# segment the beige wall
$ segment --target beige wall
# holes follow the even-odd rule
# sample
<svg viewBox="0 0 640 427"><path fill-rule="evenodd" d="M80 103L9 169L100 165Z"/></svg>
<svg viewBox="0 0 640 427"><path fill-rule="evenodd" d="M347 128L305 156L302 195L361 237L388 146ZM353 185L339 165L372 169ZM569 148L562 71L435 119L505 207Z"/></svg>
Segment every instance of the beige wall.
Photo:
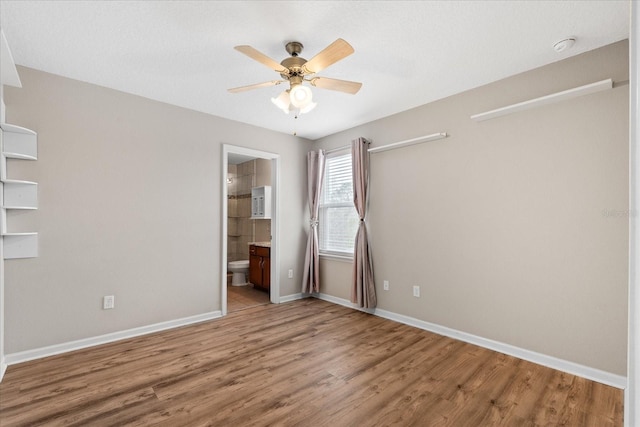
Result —
<svg viewBox="0 0 640 427"><path fill-rule="evenodd" d="M326 148L341 146L360 135L372 139L375 146L440 131L451 133L445 140L372 155L370 230L380 308L617 374L625 374L628 227L624 213L628 208L628 86L481 123L470 121L472 114L603 79L627 80L627 43L623 42L324 138L314 145ZM219 310L221 147L222 142L280 154L281 296L299 292L306 232L306 152L309 147L296 138L20 67L23 89L6 88L7 121L39 131L39 161L9 163L11 178L39 181L39 211L10 213L11 230L40 232L40 257L6 262L6 354ZM341 298L349 298L350 264L324 259L322 292ZM116 294L116 310L102 311L100 297ZM422 298L411 297L411 286L421 285ZM391 290L381 291L384 279L391 281ZM294 279L286 278L287 269L294 268Z"/></svg>
<svg viewBox="0 0 640 427"><path fill-rule="evenodd" d="M10 177L39 182L39 210L10 213L9 226L12 231L39 231L39 258L6 261L5 353L12 353L220 310L221 190L221 144L232 144L280 154L280 291L282 296L299 293L305 241L305 157L309 146L305 140L25 68L19 68L23 89L6 88L7 121L39 132L38 161L9 161ZM101 309L102 295L115 295L116 309L106 311ZM294 268L294 279L287 279L287 269Z"/></svg>
<svg viewBox="0 0 640 427"><path fill-rule="evenodd" d="M618 82L628 80L628 45L625 41L327 137L315 143L314 147L331 148L344 145L360 135L371 139L376 146L438 132L449 132L447 139L371 155L371 189L369 223L379 308L620 375L626 374L628 229L628 85L584 97L479 123L470 120L473 114L608 78ZM351 270L344 263L324 259L321 264L323 276L322 293L348 299ZM412 297L413 285L421 285L421 298ZM390 280L390 291L382 291L382 280Z"/></svg>

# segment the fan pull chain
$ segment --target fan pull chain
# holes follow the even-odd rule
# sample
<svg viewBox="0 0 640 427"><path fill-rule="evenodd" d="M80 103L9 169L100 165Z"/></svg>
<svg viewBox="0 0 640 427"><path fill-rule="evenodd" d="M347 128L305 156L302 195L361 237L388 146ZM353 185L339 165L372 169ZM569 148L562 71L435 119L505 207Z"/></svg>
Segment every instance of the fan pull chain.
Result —
<svg viewBox="0 0 640 427"><path fill-rule="evenodd" d="M293 136L297 136L296 126L298 117L299 115L299 111L298 109L298 113L295 113L294 120L294 125Z"/></svg>

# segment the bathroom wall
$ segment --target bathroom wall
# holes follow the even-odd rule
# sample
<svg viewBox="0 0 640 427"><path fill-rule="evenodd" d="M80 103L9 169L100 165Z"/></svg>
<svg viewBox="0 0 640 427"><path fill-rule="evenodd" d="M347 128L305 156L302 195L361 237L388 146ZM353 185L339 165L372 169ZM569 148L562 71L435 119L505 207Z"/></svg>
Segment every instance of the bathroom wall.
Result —
<svg viewBox="0 0 640 427"><path fill-rule="evenodd" d="M228 223L228 232L227 257L229 261L249 259L249 243L257 241L263 242L271 240L271 220L259 220L251 219L251 188L259 186L271 185L271 161L264 159L255 159L236 165L228 164Z"/></svg>

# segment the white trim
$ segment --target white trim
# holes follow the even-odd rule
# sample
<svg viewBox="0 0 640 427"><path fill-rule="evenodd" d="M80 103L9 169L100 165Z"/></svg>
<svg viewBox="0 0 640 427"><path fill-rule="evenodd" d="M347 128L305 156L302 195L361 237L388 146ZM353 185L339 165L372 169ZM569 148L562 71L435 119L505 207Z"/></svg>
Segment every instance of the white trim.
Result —
<svg viewBox="0 0 640 427"><path fill-rule="evenodd" d="M284 303L293 301L307 298L313 296L309 294L295 293L297 294L292 294L280 297L279 303Z"/></svg>
<svg viewBox="0 0 640 427"><path fill-rule="evenodd" d="M280 178L281 160L279 154L271 154L271 176L272 198L271 241L270 257L271 263L270 298L272 303L277 304L281 302L280 291L280 209Z"/></svg>
<svg viewBox="0 0 640 427"><path fill-rule="evenodd" d="M2 362L0 362L0 382L1 382L3 378L7 368L7 364L5 363L4 362L4 356Z"/></svg>
<svg viewBox="0 0 640 427"><path fill-rule="evenodd" d="M5 355L5 361L6 365L11 365L37 359L77 350L149 334L214 319L222 317L220 310L179 319L154 324L116 332L89 338L82 339L65 343Z"/></svg>
<svg viewBox="0 0 640 427"><path fill-rule="evenodd" d="M311 295L325 301L340 305L351 308L371 314L375 314L376 309L370 309L358 307L355 303L352 303L348 300L330 295L321 293L315 293Z"/></svg>
<svg viewBox="0 0 640 427"><path fill-rule="evenodd" d="M227 277L228 271L227 267L228 237L228 184L227 180L228 176L228 161L229 147L223 144L222 147L221 184L221 198L220 202L221 210L221 222L220 226L221 234L221 252L220 275L220 298L221 316L227 316Z"/></svg>
<svg viewBox="0 0 640 427"><path fill-rule="evenodd" d="M589 94L613 88L613 82L611 78L604 80L548 95L514 104L471 116L471 120L482 121L492 119L517 112L570 99Z"/></svg>
<svg viewBox="0 0 640 427"><path fill-rule="evenodd" d="M384 318L462 341L538 364L614 387L624 389L627 383L626 377L618 375L557 358L478 336L403 315L377 308L372 310L359 308L354 304L344 299L321 293L315 296L320 299L362 311Z"/></svg>
<svg viewBox="0 0 640 427"><path fill-rule="evenodd" d="M274 303L280 303L280 288L279 221L279 203L280 198L279 191L280 169L280 154L227 144L222 144L222 153L221 198L220 203L222 208L221 223L221 285L221 310L222 316L227 315L227 244L228 214L227 210L228 188L227 182L228 168L228 158L230 153L238 154L256 159L262 159L271 160L271 187L272 207L271 230L272 239L270 252L271 264L270 301Z"/></svg>
<svg viewBox="0 0 640 427"><path fill-rule="evenodd" d="M640 207L640 186L637 182L640 178L640 128L638 117L640 110L640 63L638 50L640 46L640 4L636 1L630 1L630 9L629 64L629 79L630 83L629 98L629 213L636 213L629 216L629 273L628 306L628 330L627 361L628 386L625 392L624 415L624 425L628 427L640 425L640 329L638 325L640 321L640 267L638 261L638 257L640 253L640 226L638 214Z"/></svg>

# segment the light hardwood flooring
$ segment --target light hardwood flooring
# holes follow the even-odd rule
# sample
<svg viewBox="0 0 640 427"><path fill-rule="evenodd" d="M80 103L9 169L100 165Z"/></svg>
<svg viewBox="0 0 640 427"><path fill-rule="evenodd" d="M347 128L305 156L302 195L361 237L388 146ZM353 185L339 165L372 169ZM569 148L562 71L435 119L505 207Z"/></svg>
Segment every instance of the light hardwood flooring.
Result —
<svg viewBox="0 0 640 427"><path fill-rule="evenodd" d="M4 426L115 426L161 425L172 426L471 426L622 426L623 394L621 390L395 322L316 299L306 299L288 303L261 305L234 312L223 318L9 367L0 388L0 425Z"/></svg>
<svg viewBox="0 0 640 427"><path fill-rule="evenodd" d="M235 286L227 285L227 311L232 312L259 305L270 304L270 296L268 292L252 288L252 285L242 286Z"/></svg>

